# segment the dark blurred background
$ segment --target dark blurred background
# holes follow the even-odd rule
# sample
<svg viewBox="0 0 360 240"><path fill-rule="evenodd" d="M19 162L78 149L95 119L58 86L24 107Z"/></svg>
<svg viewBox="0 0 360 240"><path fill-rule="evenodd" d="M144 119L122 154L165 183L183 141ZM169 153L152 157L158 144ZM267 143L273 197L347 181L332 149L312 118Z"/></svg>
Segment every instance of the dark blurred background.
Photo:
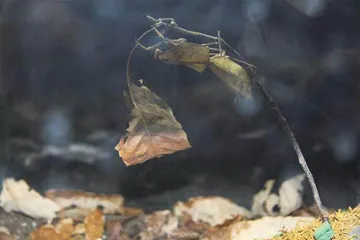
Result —
<svg viewBox="0 0 360 240"><path fill-rule="evenodd" d="M25 178L31 186L40 191L50 188L72 188L99 192L123 194L129 203L146 209L163 208L191 196L206 195L219 195L231 198L238 203L248 207L255 189L270 177L277 177L282 167L298 162L291 145L258 89L254 87L253 100L234 104L234 98L223 83L209 71L200 74L183 66L168 65L155 61L149 53L137 50L133 62L133 73L171 106L176 117L188 135L192 149L131 167L125 167L114 148L125 131L128 111L121 95L126 86L125 75L126 60L135 40L152 24L146 19L146 14L155 17L173 17L181 27L214 35L220 30L223 38L241 53L244 59L257 66L258 72L269 91L278 102L283 113L294 132L318 184L325 206L340 207L354 206L359 200L360 191L359 174L359 90L359 0L278 0L220 1L190 0L178 1L156 0L102 0L36 1L4 0L1 5L1 180L7 177ZM143 44L149 45L157 41L156 36L143 39ZM200 43L203 39L187 38Z"/></svg>

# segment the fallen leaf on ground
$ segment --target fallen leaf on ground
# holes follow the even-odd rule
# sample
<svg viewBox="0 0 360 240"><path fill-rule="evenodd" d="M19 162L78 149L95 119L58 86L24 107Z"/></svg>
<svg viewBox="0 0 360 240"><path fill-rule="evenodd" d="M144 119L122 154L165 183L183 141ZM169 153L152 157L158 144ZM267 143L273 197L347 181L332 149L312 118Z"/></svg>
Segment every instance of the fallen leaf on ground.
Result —
<svg viewBox="0 0 360 240"><path fill-rule="evenodd" d="M124 209L124 213L123 214L129 217L136 216L138 216L144 214L144 211L142 209L138 208L125 207Z"/></svg>
<svg viewBox="0 0 360 240"><path fill-rule="evenodd" d="M162 211L157 211L151 214L146 216L144 220L145 224L145 231L141 232L139 235L141 240L151 240L171 235L171 232L175 230L178 226L178 219L174 216L172 214L169 210L164 210Z"/></svg>
<svg viewBox="0 0 360 240"><path fill-rule="evenodd" d="M72 218L66 218L64 219L59 219L56 223L50 224L46 224L42 225L37 228L30 234L30 238L33 240L52 239L70 240L75 232L76 228L76 226Z"/></svg>
<svg viewBox="0 0 360 240"><path fill-rule="evenodd" d="M127 166L141 163L155 157L160 157L166 154L171 154L175 152L187 149L191 147L187 139L187 135L182 129L181 124L176 120L170 107L159 97L146 87L144 86L139 87L134 84L129 85L132 98L125 91L124 96L128 106L131 110L129 117L129 125L126 136L122 137L119 143L115 148L119 153L119 155Z"/></svg>
<svg viewBox="0 0 360 240"><path fill-rule="evenodd" d="M248 226L247 222L241 217L239 216L232 219L228 220L227 220L222 224L215 227L209 229L201 239L202 240L234 240L237 235L242 231L248 227Z"/></svg>
<svg viewBox="0 0 360 240"><path fill-rule="evenodd" d="M29 187L27 183L23 180L16 181L12 178L4 180L3 184L2 191L0 195L0 206L4 208L6 212L15 211L20 212L34 218L38 218L53 219L56 215L60 208L55 202L42 196L37 192Z"/></svg>
<svg viewBox="0 0 360 240"><path fill-rule="evenodd" d="M100 209L96 209L87 216L84 221L85 230L86 240L96 240L102 237L104 230L105 218L101 210Z"/></svg>
<svg viewBox="0 0 360 240"><path fill-rule="evenodd" d="M59 232L62 239L70 239L71 235L74 233L75 229L74 223L73 219L69 218L64 218L66 219L62 219L56 224L56 228L58 232Z"/></svg>
<svg viewBox="0 0 360 240"><path fill-rule="evenodd" d="M61 233L52 225L51 224L47 224L41 226L36 229L31 233L30 238L32 240L47 240L51 239L52 240L64 240L62 237Z"/></svg>
<svg viewBox="0 0 360 240"><path fill-rule="evenodd" d="M63 210L66 210L61 214L65 215L67 209L71 214L71 210L75 212L72 213L83 214L88 214L94 209L100 206L102 207L105 214L115 214L124 212L124 200L123 196L116 194L111 194L111 195L80 191L70 190L50 190L45 193L45 196L52 200ZM77 212L69 207L75 206L78 208L78 212Z"/></svg>
<svg viewBox="0 0 360 240"><path fill-rule="evenodd" d="M212 227L223 224L227 220L232 219L235 217L240 216L246 218L250 216L250 212L246 208L239 206L231 201L225 198L219 197L197 197L195 198L190 198L186 203L179 202L175 205L174 210L176 216L181 216L185 213L189 214L194 222L204 222L210 224Z"/></svg>
<svg viewBox="0 0 360 240"><path fill-rule="evenodd" d="M92 211L92 209L84 208L79 208L75 206L74 206L67 208L63 209L58 212L57 217L62 218L70 218L76 221L83 221L88 214Z"/></svg>
<svg viewBox="0 0 360 240"><path fill-rule="evenodd" d="M12 238L11 235L7 228L5 227L0 226L0 240L13 240L13 236Z"/></svg>
<svg viewBox="0 0 360 240"><path fill-rule="evenodd" d="M234 226L233 231L236 231L236 234L234 234L232 240L266 240L271 238L276 235L285 231L294 229L298 224L305 224L310 222L315 218L311 217L295 217L289 216L287 217L264 217L260 219L246 222L246 228L240 225Z"/></svg>
<svg viewBox="0 0 360 240"><path fill-rule="evenodd" d="M227 56L214 55L216 56L211 57L209 67L220 79L224 81L227 86L238 94L240 94L248 98L252 98L252 90L250 78L246 70L238 64L233 61Z"/></svg>
<svg viewBox="0 0 360 240"><path fill-rule="evenodd" d="M170 49L160 53L155 57L158 59L166 63L173 64L182 64L187 66L201 73L206 69L208 63L209 63L210 59L209 55L210 51L208 47L193 43L185 41L176 46L175 46Z"/></svg>
<svg viewBox="0 0 360 240"><path fill-rule="evenodd" d="M123 225L121 221L117 220L115 221L111 221L107 222L106 226L106 230L108 234L108 239L111 240L130 240L130 239L123 231Z"/></svg>

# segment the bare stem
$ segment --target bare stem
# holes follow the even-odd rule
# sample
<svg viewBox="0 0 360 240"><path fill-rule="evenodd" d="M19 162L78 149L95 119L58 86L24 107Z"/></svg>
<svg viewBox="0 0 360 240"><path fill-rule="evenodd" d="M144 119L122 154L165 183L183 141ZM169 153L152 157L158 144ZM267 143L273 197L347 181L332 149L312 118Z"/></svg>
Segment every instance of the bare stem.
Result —
<svg viewBox="0 0 360 240"><path fill-rule="evenodd" d="M218 43L220 55L222 52L221 41L220 32L218 29L218 35L217 39L218 37Z"/></svg>
<svg viewBox="0 0 360 240"><path fill-rule="evenodd" d="M262 83L255 77L253 80L255 82L267 99L269 103L271 108L274 112L280 123L284 131L287 135L292 144L293 147L298 158L298 160L306 175L310 184L314 199L322 217L323 221L329 221L329 215L327 211L323 207L319 193L313 176L308 166L293 132L291 130L289 126L285 117L283 116L277 103L272 97Z"/></svg>

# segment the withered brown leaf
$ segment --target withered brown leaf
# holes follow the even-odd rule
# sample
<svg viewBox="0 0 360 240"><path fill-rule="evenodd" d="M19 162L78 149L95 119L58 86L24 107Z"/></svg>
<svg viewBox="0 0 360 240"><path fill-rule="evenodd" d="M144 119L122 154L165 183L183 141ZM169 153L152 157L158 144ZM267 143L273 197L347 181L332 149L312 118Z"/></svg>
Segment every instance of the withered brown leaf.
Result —
<svg viewBox="0 0 360 240"><path fill-rule="evenodd" d="M30 238L32 240L45 240L49 239L58 240L63 240L63 238L61 234L54 226L50 224L46 224L41 226L36 229L31 233Z"/></svg>
<svg viewBox="0 0 360 240"><path fill-rule="evenodd" d="M105 218L102 211L98 209L96 209L92 212L85 218L84 223L85 228L86 240L96 240L102 237L104 230Z"/></svg>
<svg viewBox="0 0 360 240"><path fill-rule="evenodd" d="M233 61L227 56L216 55L210 58L210 63L209 68L222 80L226 83L229 88L235 91L235 92L244 96L247 98L252 98L252 90L250 78L246 70L241 66Z"/></svg>
<svg viewBox="0 0 360 240"><path fill-rule="evenodd" d="M204 46L198 44L185 41L165 51L158 54L155 58L156 58L166 63L179 65L180 64L185 65L195 70L200 73L205 70L210 60L210 56L209 55L210 51L208 47Z"/></svg>
<svg viewBox="0 0 360 240"><path fill-rule="evenodd" d="M131 111L129 115L129 126L127 129L127 135L121 138L120 142L115 148L124 162L128 166L138 164L146 161L155 157L160 157L166 154L171 154L175 152L187 149L191 147L190 143L188 142L186 133L184 132L180 123L176 120L170 107L158 96L145 86L137 86L131 82L129 85L129 91L131 91L132 97L125 91L124 95L127 104Z"/></svg>

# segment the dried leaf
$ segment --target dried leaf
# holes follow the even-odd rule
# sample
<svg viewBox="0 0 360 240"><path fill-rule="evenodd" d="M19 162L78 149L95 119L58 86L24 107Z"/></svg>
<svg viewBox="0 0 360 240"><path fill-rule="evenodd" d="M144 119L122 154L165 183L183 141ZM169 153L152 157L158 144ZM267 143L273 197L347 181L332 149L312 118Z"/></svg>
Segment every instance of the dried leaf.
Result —
<svg viewBox="0 0 360 240"><path fill-rule="evenodd" d="M220 197L197 197L195 198L191 198L185 203L179 202L174 206L174 211L177 216L181 216L185 213L189 214L194 222L202 222L207 223L211 226L215 226L223 224L227 220L232 219L235 217L240 216L246 218L250 216L250 214L248 210L238 205L227 199Z"/></svg>
<svg viewBox="0 0 360 240"><path fill-rule="evenodd" d="M211 57L210 62L209 68L222 80L227 84L227 86L238 94L240 94L248 98L252 98L252 90L250 78L246 70L242 67L233 61L227 56L214 55L216 56Z"/></svg>
<svg viewBox="0 0 360 240"><path fill-rule="evenodd" d="M67 218L65 219L60 219L60 220L57 224L53 225L49 224L42 225L40 226L31 233L30 238L33 240L49 239L53 239L70 240L76 229L74 222L71 218Z"/></svg>
<svg viewBox="0 0 360 240"><path fill-rule="evenodd" d="M70 218L64 218L66 219L61 219L59 223L56 226L57 232L58 230L62 239L70 239L72 234L73 234L75 230L74 221Z"/></svg>
<svg viewBox="0 0 360 240"><path fill-rule="evenodd" d="M0 240L12 240L15 238L11 237L11 235L7 228L5 227L0 227Z"/></svg>
<svg viewBox="0 0 360 240"><path fill-rule="evenodd" d="M108 235L108 239L111 240L130 240L130 239L123 231L123 224L121 221L117 220L113 221L107 221L106 228Z"/></svg>
<svg viewBox="0 0 360 240"><path fill-rule="evenodd" d="M138 216L144 214L144 211L143 210L139 208L125 207L124 210L124 215L127 216L131 217L134 216Z"/></svg>
<svg viewBox="0 0 360 240"><path fill-rule="evenodd" d="M71 207L60 210L59 213L58 211L57 217L62 218L70 218L76 221L83 221L88 214L93 210L91 209L80 208L74 207Z"/></svg>
<svg viewBox="0 0 360 240"><path fill-rule="evenodd" d="M80 223L76 225L74 230L73 235L82 235L86 233L85 225L84 223Z"/></svg>
<svg viewBox="0 0 360 240"><path fill-rule="evenodd" d="M12 178L4 180L3 184L2 191L0 195L0 206L4 208L6 212L15 211L21 212L25 214L34 218L38 218L53 219L56 215L60 208L56 203L49 199L43 197L37 192L29 187L27 183L23 180L16 181Z"/></svg>
<svg viewBox="0 0 360 240"><path fill-rule="evenodd" d="M193 43L185 41L174 47L168 50L161 53L157 56L158 59L166 63L173 64L182 64L187 66L201 73L206 69L208 63L209 63L210 59L209 55L210 51L208 47Z"/></svg>
<svg viewBox="0 0 360 240"><path fill-rule="evenodd" d="M64 210L72 206L76 206L78 210L78 214L87 214L95 208L102 206L104 214L109 214L124 213L124 200L123 196L117 194L113 194L109 195L90 192L79 191L71 190L48 190L45 194L46 197L52 200L63 210L62 215L66 216L65 212L68 211L73 213L73 209Z"/></svg>
<svg viewBox="0 0 360 240"><path fill-rule="evenodd" d="M129 117L129 125L126 136L121 138L120 143L114 148L119 151L119 155L127 166L141 163L155 157L160 157L166 154L171 154L178 151L184 150L191 147L187 139L187 135L182 129L181 124L176 120L170 107L160 98L149 89L144 86L139 87L131 83L129 87L133 98L132 100L128 99L128 104L132 104L132 108ZM125 94L125 98L129 98L129 96Z"/></svg>
<svg viewBox="0 0 360 240"><path fill-rule="evenodd" d="M145 221L146 228L145 231L141 232L139 235L141 240L151 240L159 238L170 235L178 226L178 219L174 216L173 216L169 210L165 210L163 211L157 211L151 214L146 216L144 221Z"/></svg>
<svg viewBox="0 0 360 240"><path fill-rule="evenodd" d="M244 221L241 217L237 217L230 220L225 221L223 224L219 225L208 230L205 235L200 239L203 240L241 240L237 238L237 235L242 231L248 227L248 225L246 221Z"/></svg>
<svg viewBox="0 0 360 240"><path fill-rule="evenodd" d="M192 240L198 240L201 234L198 232L191 229L183 228L179 228L177 229L176 229L169 234L169 238L171 239Z"/></svg>
<svg viewBox="0 0 360 240"><path fill-rule="evenodd" d="M36 229L31 233L30 238L32 240L50 240L48 239L57 240L64 240L61 235L59 231L53 226L51 224L47 224L41 226Z"/></svg>
<svg viewBox="0 0 360 240"><path fill-rule="evenodd" d="M86 217L84 221L86 237L86 240L96 240L102 237L104 230L105 218L101 210L97 209L96 209Z"/></svg>

